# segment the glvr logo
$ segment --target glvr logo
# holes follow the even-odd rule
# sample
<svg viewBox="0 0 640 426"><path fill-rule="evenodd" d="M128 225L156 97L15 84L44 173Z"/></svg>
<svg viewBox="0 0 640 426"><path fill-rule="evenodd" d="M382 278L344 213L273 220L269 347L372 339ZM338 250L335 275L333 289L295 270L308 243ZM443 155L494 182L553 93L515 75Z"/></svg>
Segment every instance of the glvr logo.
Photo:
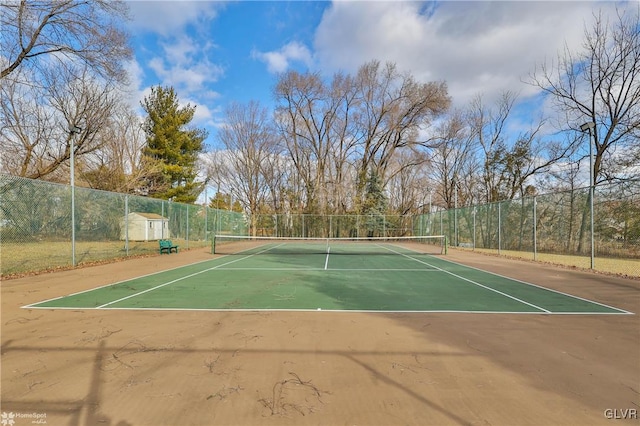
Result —
<svg viewBox="0 0 640 426"><path fill-rule="evenodd" d="M607 419L638 419L638 413L636 408L629 408L627 409L605 409L604 414Z"/></svg>

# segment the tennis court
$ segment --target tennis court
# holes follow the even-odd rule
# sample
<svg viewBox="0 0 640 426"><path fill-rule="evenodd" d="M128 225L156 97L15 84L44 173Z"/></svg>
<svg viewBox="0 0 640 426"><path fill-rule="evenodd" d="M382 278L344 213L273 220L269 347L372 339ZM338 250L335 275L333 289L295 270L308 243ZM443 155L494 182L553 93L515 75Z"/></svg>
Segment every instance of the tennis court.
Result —
<svg viewBox="0 0 640 426"><path fill-rule="evenodd" d="M27 308L177 310L257 310L393 312L456 312L546 314L630 314L625 310L463 265L447 260L442 244L422 239L310 239L300 240L250 238L217 243L217 252L224 255L206 261L176 268L25 306Z"/></svg>
<svg viewBox="0 0 640 426"><path fill-rule="evenodd" d="M3 411L44 415L48 424L256 424L275 425L360 424L376 425L403 424L608 424L613 409L631 419L636 415L638 373L638 316L625 313L638 311L638 281L451 249L446 255L413 243L337 244L263 241L219 244L213 257L208 249L198 249L10 280L2 284L2 354Z"/></svg>

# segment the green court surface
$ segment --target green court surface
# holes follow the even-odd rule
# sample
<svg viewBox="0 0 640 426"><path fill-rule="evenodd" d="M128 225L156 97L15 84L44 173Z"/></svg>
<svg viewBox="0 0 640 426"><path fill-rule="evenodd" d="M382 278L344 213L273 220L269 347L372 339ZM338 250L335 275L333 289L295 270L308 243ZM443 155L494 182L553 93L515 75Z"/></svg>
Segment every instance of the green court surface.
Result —
<svg viewBox="0 0 640 426"><path fill-rule="evenodd" d="M624 310L447 261L446 256L422 254L395 244L372 244L366 247L316 247L310 250L308 245L271 243L253 249L178 268L165 271L30 305L25 308L68 309L281 310L309 310L393 312L465 312L563 314L630 314Z"/></svg>

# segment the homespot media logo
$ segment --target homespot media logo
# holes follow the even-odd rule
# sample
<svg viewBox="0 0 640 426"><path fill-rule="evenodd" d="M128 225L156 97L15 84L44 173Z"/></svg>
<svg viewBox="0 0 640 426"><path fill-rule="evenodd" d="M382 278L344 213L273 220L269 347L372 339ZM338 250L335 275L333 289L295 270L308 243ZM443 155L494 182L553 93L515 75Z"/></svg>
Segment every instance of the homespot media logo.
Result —
<svg viewBox="0 0 640 426"><path fill-rule="evenodd" d="M24 424L24 420L30 420L29 424L47 424L46 417L46 413L41 413L33 412L29 413L11 412L2 412L0 416L0 425L5 426L12 426L20 424Z"/></svg>
<svg viewBox="0 0 640 426"><path fill-rule="evenodd" d="M638 413L637 409L633 408L629 408L627 409L605 409L604 414L605 418L610 419L638 419Z"/></svg>

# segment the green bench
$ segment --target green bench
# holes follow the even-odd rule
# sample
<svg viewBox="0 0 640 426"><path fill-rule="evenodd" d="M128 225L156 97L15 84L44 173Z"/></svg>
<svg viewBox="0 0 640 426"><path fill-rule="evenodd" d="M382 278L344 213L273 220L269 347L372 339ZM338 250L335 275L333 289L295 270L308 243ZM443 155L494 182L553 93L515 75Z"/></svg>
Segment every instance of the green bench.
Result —
<svg viewBox="0 0 640 426"><path fill-rule="evenodd" d="M160 240L159 241L159 245L160 253L161 255L164 251L168 254L169 254L173 251L178 254L178 246L173 244L170 240L166 239L162 239Z"/></svg>

